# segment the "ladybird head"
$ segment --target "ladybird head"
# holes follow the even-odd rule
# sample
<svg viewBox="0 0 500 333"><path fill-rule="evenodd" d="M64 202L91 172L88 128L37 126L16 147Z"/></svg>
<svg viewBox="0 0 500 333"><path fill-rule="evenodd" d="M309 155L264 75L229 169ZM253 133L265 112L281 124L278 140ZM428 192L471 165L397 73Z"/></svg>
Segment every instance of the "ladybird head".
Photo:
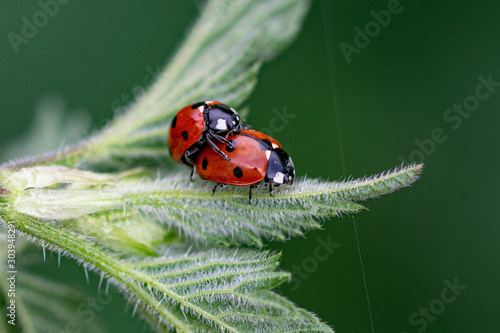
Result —
<svg viewBox="0 0 500 333"><path fill-rule="evenodd" d="M288 155L283 149L278 148L273 150L270 155L269 160L266 176L266 180L273 183L276 186L287 184L290 185L292 184L295 178L295 169L293 163L291 159Z"/></svg>
<svg viewBox="0 0 500 333"><path fill-rule="evenodd" d="M206 123L209 129L213 130L215 132L224 133L228 133L239 132L241 129L241 121L239 116L235 110L223 104L216 104L214 105L210 105L206 110Z"/></svg>

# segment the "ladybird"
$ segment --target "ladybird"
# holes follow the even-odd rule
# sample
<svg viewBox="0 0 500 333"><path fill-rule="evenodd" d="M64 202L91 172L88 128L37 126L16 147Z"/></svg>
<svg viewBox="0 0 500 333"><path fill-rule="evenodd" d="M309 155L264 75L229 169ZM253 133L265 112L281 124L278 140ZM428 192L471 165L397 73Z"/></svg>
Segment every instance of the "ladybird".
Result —
<svg viewBox="0 0 500 333"><path fill-rule="evenodd" d="M216 140L230 146L232 145L224 138L230 134L239 132L241 129L241 123L240 118L235 110L219 102L211 101L203 101L185 107L178 112L171 122L167 139L169 151L171 156L174 161L192 166L194 165L194 157L206 141L223 159L228 160L227 155L220 150L213 140Z"/></svg>
<svg viewBox="0 0 500 333"><path fill-rule="evenodd" d="M224 159L212 149L208 146L202 147L199 153L196 157L195 166L196 171L201 178L210 180L217 183L213 189L212 194L213 196L218 186L223 187L227 185L246 186L250 185L249 200L250 205L252 198L252 189L257 187L263 180L265 187L269 186L269 194L273 195L273 186L278 186L288 184L292 184L295 177L295 170L291 159L288 155L282 148L281 144L271 137L263 133L249 129L242 129L239 133L228 136L227 139L232 145L225 144L221 142L215 143L217 147L225 153L229 159L228 161Z"/></svg>

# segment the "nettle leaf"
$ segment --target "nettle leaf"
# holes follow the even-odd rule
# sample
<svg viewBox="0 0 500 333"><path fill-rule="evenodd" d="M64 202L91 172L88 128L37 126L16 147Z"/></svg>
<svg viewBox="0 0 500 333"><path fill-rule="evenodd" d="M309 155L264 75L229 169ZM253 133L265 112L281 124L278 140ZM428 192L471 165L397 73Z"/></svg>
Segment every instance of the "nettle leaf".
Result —
<svg viewBox="0 0 500 333"><path fill-rule="evenodd" d="M181 327L184 332L209 330L213 327L219 327L222 331L235 332L333 332L328 326L322 323L313 315L299 308L284 298L268 290L290 279L290 274L276 271L280 255L264 252L225 250L214 250L206 252L187 254L170 250L165 257L130 264L130 268L154 281L155 288L150 288L145 282L142 287L149 290L158 302L156 311L169 313L185 326ZM158 324L168 324L161 318L157 318Z"/></svg>
<svg viewBox="0 0 500 333"><path fill-rule="evenodd" d="M123 114L116 116L107 128L76 147L69 147L59 154L58 163L72 166L89 165L119 168L138 161L151 160L156 163L169 158L166 146L166 135L170 121L174 114L186 105L202 100L218 100L237 108L246 100L256 84L256 77L263 62L269 60L290 43L300 29L302 20L310 5L310 0L277 0L271 1L257 0L213 0L207 2L203 11L179 50L150 89Z"/></svg>
<svg viewBox="0 0 500 333"><path fill-rule="evenodd" d="M359 201L394 191L415 181L422 170L423 165L413 165L369 178L337 182L302 179L292 186L281 188L271 198L266 191L255 191L252 205L248 204L247 188L226 188L211 196L211 182L198 180L191 184L186 170L180 175L171 164L166 171L162 162L167 160L166 136L170 118L183 106L201 100L218 100L235 107L242 106L254 87L260 66L279 52L297 33L310 4L308 0L240 0L232 1L210 0L181 47L149 90L123 113L118 115L101 131L73 146L65 147L56 152L0 165L0 224L11 227L32 242L76 259L87 267L98 271L121 289L138 311L160 331L197 332L334 332L327 325L271 290L290 278L290 274L277 271L279 255L248 250L223 249L218 246L252 245L260 247L269 239L285 240L321 226L323 220L340 214L356 212L364 208ZM66 309L76 310L69 300L58 301L58 292L51 283L43 281L32 292L47 290L47 300L53 292L55 302ZM152 165L159 171L155 177L145 167ZM44 142L55 142L44 131ZM78 296L68 292L70 301L79 300Z"/></svg>
<svg viewBox="0 0 500 333"><path fill-rule="evenodd" d="M262 245L262 238L282 238L300 234L303 230L320 227L316 217L327 217L346 212L353 212L363 208L356 201L387 193L413 182L421 171L422 165L417 165L366 179L339 183L331 183L304 180L272 197L265 194L256 194L254 206L247 203L247 192L236 190L218 193L218 198L212 198L208 185L192 184L183 177L170 177L153 181L136 172L124 177L86 172L83 181L79 170L67 169L60 176L60 181L76 180L80 182L60 188L26 188L24 179L19 179L19 170L3 181L9 194L0 197L4 209L1 213L6 222L12 220L18 231L37 243L55 250L63 251L85 262L91 268L100 270L122 289L146 318L162 329L175 329L182 332L199 332L214 329L231 332L329 332L333 331L307 311L297 308L291 303L269 290L290 278L289 273L275 272L279 256L245 250L184 250L192 242L182 243L175 237L168 239L173 230L199 243L221 243L226 245L244 243ZM27 179L32 179L31 186L53 186L57 183L59 167L22 168ZM103 208L100 198L109 196L118 203L111 209ZM65 207L77 207L80 203L80 210L71 210L72 214L81 214L68 219ZM129 229L127 222L142 221L141 228ZM155 259L129 256L136 253L159 257ZM154 244L169 244L153 250ZM69 191L72 196L66 197L59 194ZM159 228L162 221L165 229Z"/></svg>
<svg viewBox="0 0 500 333"><path fill-rule="evenodd" d="M135 258L118 259L115 254L106 250L74 233L58 228L32 217L13 212L18 231L31 237L37 243L46 245L52 250L71 249L71 255L85 261L88 269L97 269L107 276L129 296L129 302L135 304L134 313L138 310L160 330L176 330L180 332L206 332L216 329L223 332L334 332L331 328L321 322L312 314L297 307L291 302L269 290L290 279L290 274L276 271L280 255L246 250L213 249L209 250L193 250L185 244L172 245L161 249L162 256L154 259Z"/></svg>
<svg viewBox="0 0 500 333"><path fill-rule="evenodd" d="M412 183L421 172L422 165L416 165L368 178L344 182L327 182L315 180L298 180L295 185L283 188L271 197L267 192L254 194L252 204L248 204L248 188L227 188L218 192L212 197L211 193L212 183L205 181L190 183L185 174L154 181L143 181L140 186L123 184L118 189L126 200L127 209L157 220L168 225L169 229L200 243L218 243L226 246L243 244L263 246L263 239L286 240L293 236L302 235L304 231L321 227L320 220L345 213L353 213L365 208L356 202L387 193Z"/></svg>
<svg viewBox="0 0 500 333"><path fill-rule="evenodd" d="M298 180L295 185L282 188L271 197L267 192L255 193L252 204L248 203L248 188L232 187L211 195L212 182L200 180L193 183L183 174L152 180L137 171L115 175L81 171L64 167L54 166L26 168L10 173L6 171L0 174L6 177L0 184L9 193L0 199L6 202L9 211L52 222L58 226L95 239L101 245L133 254L157 255L153 247L185 237L198 244L211 245L253 245L261 247L264 239L284 240L301 235L307 230L319 228L323 219L346 213L353 213L365 208L358 201L388 193L414 182L422 170L423 165L414 165L379 175L362 179L342 182L327 182L316 180ZM67 183L63 186L54 187L57 183Z"/></svg>
<svg viewBox="0 0 500 333"><path fill-rule="evenodd" d="M91 295L80 292L74 287L58 282L54 282L35 274L38 269L40 250L19 238L16 242L16 250L17 262L15 278L15 326L8 324L9 317L5 316L4 311L11 312L7 308L9 302L8 291L10 287L8 278L10 277L7 266L7 251L0 252L0 291L0 301L3 317L0 323L0 331L7 333L21 332L28 333L48 333L72 331L78 328L80 333L98 333L107 331L101 320L93 317L91 321L87 316L82 316L81 311L87 309ZM0 233L1 238L0 243L1 248L7 249L6 234Z"/></svg>

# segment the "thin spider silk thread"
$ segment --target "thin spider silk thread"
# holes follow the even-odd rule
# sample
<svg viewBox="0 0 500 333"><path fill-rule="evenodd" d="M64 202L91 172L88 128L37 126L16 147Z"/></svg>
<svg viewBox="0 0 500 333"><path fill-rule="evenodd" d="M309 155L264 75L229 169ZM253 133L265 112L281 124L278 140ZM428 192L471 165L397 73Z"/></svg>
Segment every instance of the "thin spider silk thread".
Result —
<svg viewBox="0 0 500 333"><path fill-rule="evenodd" d="M343 177L346 178L346 172L344 152L341 131L341 119L338 104L338 99L336 95L337 87L335 79L335 67L333 61L333 52L331 29L328 25L328 19L327 14L331 12L330 2L326 0L321 2L322 8L323 29L324 31L325 47L327 55L329 68L329 80L332 91L331 95L335 121L340 158L342 167ZM353 225L361 268L363 280L369 315L372 333L375 333L372 314L369 295L366 281L366 277L359 240L354 214L352 217Z"/></svg>

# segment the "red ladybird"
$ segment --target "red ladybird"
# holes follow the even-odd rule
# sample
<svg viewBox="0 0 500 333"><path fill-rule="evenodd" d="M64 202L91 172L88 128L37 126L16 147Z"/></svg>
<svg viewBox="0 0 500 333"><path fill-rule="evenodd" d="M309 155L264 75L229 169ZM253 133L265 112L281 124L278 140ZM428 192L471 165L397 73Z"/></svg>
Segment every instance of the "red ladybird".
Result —
<svg viewBox="0 0 500 333"><path fill-rule="evenodd" d="M279 142L263 133L254 130L246 129L242 129L238 134L234 134L227 137L228 141L234 145L232 146L218 142L216 144L219 149L225 152L229 160L225 160L211 148L207 146L202 147L199 153L196 157L195 166L197 172L201 178L211 180L217 183L214 188L212 194L215 193L217 186L223 187L227 185L245 186L250 185L249 201L251 204L252 193L252 189L258 187L261 181L264 181L264 185L269 187L272 196L273 186L278 186L286 184L292 184L295 177L295 170L291 159L282 148Z"/></svg>
<svg viewBox="0 0 500 333"><path fill-rule="evenodd" d="M168 135L168 145L170 154L174 161L192 166L194 163L194 156L206 141L224 160L228 157L214 144L213 139L226 144L232 145L224 138L228 135L238 132L241 128L241 122L237 112L233 109L219 102L209 101L204 101L187 106L178 112L172 121Z"/></svg>

